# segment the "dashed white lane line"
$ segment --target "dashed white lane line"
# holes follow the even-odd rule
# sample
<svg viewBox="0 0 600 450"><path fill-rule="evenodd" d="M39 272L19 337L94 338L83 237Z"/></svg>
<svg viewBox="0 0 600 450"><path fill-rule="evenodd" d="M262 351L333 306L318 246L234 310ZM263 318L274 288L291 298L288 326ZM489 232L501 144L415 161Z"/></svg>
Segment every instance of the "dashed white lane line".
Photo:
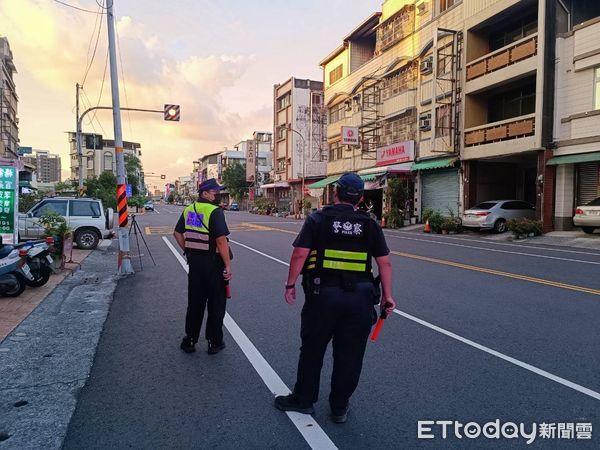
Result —
<svg viewBox="0 0 600 450"><path fill-rule="evenodd" d="M600 265L600 262L558 257L531 253L517 252L512 251L488 248L448 242L443 242L435 240L423 239L391 235L393 234L388 234L388 236L396 239L400 239L416 241L434 244L481 250L488 252L509 254L523 256L571 262L594 265Z"/></svg>
<svg viewBox="0 0 600 450"><path fill-rule="evenodd" d="M539 368L489 348L430 323L395 308L395 313L405 318L458 341L503 360L543 377L567 387L597 400L600 400L600 393L558 376ZM271 256L245 245L234 241L229 241L284 265L289 267L289 264Z"/></svg>
<svg viewBox="0 0 600 450"><path fill-rule="evenodd" d="M260 353L228 313L226 313L224 323L229 332L261 378L269 390L275 395L286 395L290 393L290 389L285 384ZM309 446L313 449L338 449L335 445L311 415L303 414L292 412L286 413L303 437ZM163 240L177 259L185 271L188 272L188 268L187 263L182 256L164 235ZM271 257L270 258L280 263L287 264L282 261ZM263 256L270 257L263 253L255 251Z"/></svg>

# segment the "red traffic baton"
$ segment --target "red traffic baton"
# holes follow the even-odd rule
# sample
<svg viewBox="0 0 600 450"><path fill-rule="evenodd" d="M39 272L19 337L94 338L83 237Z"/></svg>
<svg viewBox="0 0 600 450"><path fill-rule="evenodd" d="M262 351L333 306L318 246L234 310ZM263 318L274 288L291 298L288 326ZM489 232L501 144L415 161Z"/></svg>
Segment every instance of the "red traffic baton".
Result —
<svg viewBox="0 0 600 450"><path fill-rule="evenodd" d="M371 341L375 342L377 339L382 327L384 322L388 315L385 309L389 304L390 303L385 303L384 306L383 310L380 314L380 316L377 322L374 330L371 336Z"/></svg>

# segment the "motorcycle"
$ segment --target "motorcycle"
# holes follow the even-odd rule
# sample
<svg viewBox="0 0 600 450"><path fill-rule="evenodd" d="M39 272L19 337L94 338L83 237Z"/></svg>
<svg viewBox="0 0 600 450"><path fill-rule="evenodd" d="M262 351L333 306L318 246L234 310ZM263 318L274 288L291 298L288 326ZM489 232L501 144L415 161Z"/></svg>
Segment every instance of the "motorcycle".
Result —
<svg viewBox="0 0 600 450"><path fill-rule="evenodd" d="M24 243L16 245L15 248L23 249L27 249L27 264L31 271L32 280L25 278L25 283L31 287L40 287L46 284L48 281L52 272L51 264L54 261L50 255L49 246L45 241L28 241Z"/></svg>
<svg viewBox="0 0 600 450"><path fill-rule="evenodd" d="M27 264L27 250L15 248L9 245L3 245L0 237L0 296L5 297L17 297L25 290L26 286L25 280L33 281L31 272Z"/></svg>

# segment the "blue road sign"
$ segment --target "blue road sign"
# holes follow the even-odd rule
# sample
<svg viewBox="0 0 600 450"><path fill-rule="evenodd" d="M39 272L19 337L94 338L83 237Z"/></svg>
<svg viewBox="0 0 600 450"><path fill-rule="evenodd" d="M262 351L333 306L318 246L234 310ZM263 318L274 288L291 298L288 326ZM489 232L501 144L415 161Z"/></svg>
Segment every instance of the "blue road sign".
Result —
<svg viewBox="0 0 600 450"><path fill-rule="evenodd" d="M126 197L128 198L132 197L132 186L131 184L127 184L126 187Z"/></svg>

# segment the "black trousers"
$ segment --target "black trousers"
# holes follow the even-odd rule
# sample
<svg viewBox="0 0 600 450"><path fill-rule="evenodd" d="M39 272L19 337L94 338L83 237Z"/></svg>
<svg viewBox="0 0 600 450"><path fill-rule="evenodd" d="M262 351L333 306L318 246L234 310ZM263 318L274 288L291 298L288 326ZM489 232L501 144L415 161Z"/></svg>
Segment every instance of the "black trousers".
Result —
<svg viewBox="0 0 600 450"><path fill-rule="evenodd" d="M331 408L345 408L359 381L366 344L372 326L376 318L373 302L373 284L369 282L358 282L354 291L348 292L339 287L322 287L318 296L305 291L306 299L301 316L301 335L302 343L298 368L297 381L293 391L302 403L314 403L318 400L320 376L325 352L330 340L333 346L333 368L329 400Z"/></svg>
<svg viewBox="0 0 600 450"><path fill-rule="evenodd" d="M198 341L205 310L205 308L208 312L205 334L206 339L219 345L223 340L223 321L226 309L226 294L223 276L224 265L219 255L203 255L193 254L188 257L189 270L188 279L188 303L185 328L186 334L196 342Z"/></svg>

